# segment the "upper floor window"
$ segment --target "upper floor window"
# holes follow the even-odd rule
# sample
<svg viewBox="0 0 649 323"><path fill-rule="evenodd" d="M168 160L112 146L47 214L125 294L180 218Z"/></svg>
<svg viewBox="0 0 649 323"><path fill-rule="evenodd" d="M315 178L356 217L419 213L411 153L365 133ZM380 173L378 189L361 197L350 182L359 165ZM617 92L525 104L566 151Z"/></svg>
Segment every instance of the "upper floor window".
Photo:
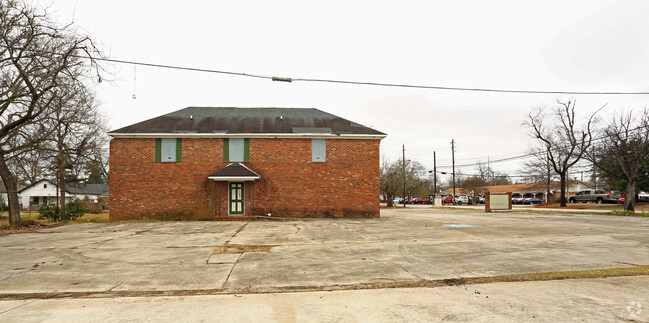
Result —
<svg viewBox="0 0 649 323"><path fill-rule="evenodd" d="M239 138L224 138L223 151L223 162L249 162L249 139Z"/></svg>
<svg viewBox="0 0 649 323"><path fill-rule="evenodd" d="M326 143L325 139L312 139L312 162L325 162L326 160Z"/></svg>
<svg viewBox="0 0 649 323"><path fill-rule="evenodd" d="M182 138L157 138L156 141L156 162L181 162L182 142Z"/></svg>

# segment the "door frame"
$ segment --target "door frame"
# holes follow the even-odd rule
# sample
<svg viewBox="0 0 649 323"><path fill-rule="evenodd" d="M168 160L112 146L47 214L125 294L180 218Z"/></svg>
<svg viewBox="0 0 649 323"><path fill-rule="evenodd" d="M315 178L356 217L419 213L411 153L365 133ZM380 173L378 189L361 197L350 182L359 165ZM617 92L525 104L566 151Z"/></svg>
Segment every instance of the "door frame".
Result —
<svg viewBox="0 0 649 323"><path fill-rule="evenodd" d="M245 215L245 182L228 182L228 215ZM241 185L240 191L241 189L241 198L240 200L234 200L232 196L233 190L233 186L237 184ZM232 209L232 204L233 202L238 203L236 202L240 201L241 205L241 211L239 212L233 212Z"/></svg>

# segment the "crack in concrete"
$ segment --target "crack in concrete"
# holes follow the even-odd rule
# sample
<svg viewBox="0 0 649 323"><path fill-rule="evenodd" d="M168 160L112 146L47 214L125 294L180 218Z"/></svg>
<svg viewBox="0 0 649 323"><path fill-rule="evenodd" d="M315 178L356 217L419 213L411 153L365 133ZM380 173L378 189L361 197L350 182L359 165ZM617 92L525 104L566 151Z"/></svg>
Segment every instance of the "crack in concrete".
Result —
<svg viewBox="0 0 649 323"><path fill-rule="evenodd" d="M395 264L395 265L403 270L409 274L417 278L418 279L422 280L425 278L423 278L418 275L411 272L405 268L400 264Z"/></svg>
<svg viewBox="0 0 649 323"><path fill-rule="evenodd" d="M224 243L224 245L228 245L231 240L239 233L243 231L246 226L251 222L249 221L248 221L242 225L228 240Z"/></svg>
<svg viewBox="0 0 649 323"><path fill-rule="evenodd" d="M308 242L313 242L313 240L307 237L303 236L300 234L298 233L303 229L296 224L294 224L294 227L298 230L293 234L296 235L301 238L310 241Z"/></svg>
<svg viewBox="0 0 649 323"><path fill-rule="evenodd" d="M116 288L123 284L127 279L124 279L121 281L116 285L107 290L107 292L111 292L112 291Z"/></svg>
<svg viewBox="0 0 649 323"><path fill-rule="evenodd" d="M228 282L231 275L233 271L235 266L236 266L243 255L245 253L241 253L235 262L230 270L226 279L222 285L222 288L226 287L225 286Z"/></svg>
<svg viewBox="0 0 649 323"><path fill-rule="evenodd" d="M26 305L30 304L34 302L39 299L34 299L32 300L27 302L19 305L15 307L9 309L2 312L0 312L0 315L4 314L11 311Z"/></svg>

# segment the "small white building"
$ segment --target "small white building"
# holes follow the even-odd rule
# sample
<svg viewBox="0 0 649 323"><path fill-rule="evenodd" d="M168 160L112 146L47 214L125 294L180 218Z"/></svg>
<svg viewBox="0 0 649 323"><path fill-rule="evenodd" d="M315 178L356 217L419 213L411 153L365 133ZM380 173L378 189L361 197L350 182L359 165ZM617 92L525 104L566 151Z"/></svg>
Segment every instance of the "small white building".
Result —
<svg viewBox="0 0 649 323"><path fill-rule="evenodd" d="M49 204L56 204L57 190L56 183L50 180L44 179L33 184L23 188L18 191L19 197L19 201L24 209L31 207L43 206ZM100 197L108 198L108 184L87 184L72 182L66 184L66 203L76 199L83 199L87 198L96 203ZM57 194L60 196L60 192Z"/></svg>

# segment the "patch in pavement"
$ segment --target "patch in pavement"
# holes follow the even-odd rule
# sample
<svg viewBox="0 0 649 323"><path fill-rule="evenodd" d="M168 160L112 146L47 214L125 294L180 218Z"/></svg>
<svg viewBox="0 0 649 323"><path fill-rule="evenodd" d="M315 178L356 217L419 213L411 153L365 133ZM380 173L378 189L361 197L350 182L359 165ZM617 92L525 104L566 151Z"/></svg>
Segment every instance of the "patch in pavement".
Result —
<svg viewBox="0 0 649 323"><path fill-rule="evenodd" d="M213 254L239 254L247 252L270 252L271 248L279 246L280 245L226 245L222 246L218 246L214 251Z"/></svg>
<svg viewBox="0 0 649 323"><path fill-rule="evenodd" d="M216 248L207 260L206 264L236 264L240 258L243 253L250 252L264 252L268 253L274 247L281 246L279 245L231 245L227 244L229 245L217 246Z"/></svg>
<svg viewBox="0 0 649 323"><path fill-rule="evenodd" d="M444 224L443 226L455 228L473 227L475 227L477 226L465 224Z"/></svg>

